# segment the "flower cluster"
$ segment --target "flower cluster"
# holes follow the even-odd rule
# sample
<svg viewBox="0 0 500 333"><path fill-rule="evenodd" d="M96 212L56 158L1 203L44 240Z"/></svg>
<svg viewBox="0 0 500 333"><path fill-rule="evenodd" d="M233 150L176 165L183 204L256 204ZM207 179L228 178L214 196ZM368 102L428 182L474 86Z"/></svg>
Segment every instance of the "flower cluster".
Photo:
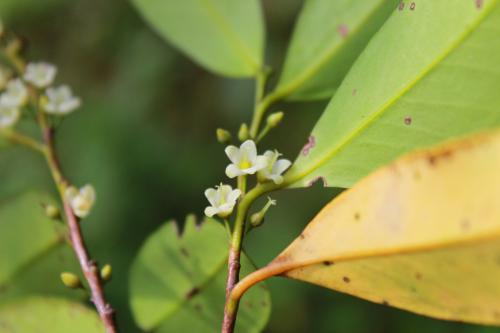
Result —
<svg viewBox="0 0 500 333"><path fill-rule="evenodd" d="M73 96L71 89L65 85L58 87L50 87L55 79L57 73L57 69L54 65L43 62L29 63L25 68L24 72L21 77L17 77L11 78L11 72L3 68L0 68L0 128L5 128L14 126L20 118L22 108L26 106L31 99L36 107L40 107L44 112L54 115L64 115L73 111L79 107L82 101L77 97ZM39 95L39 100L35 99Z"/></svg>
<svg viewBox="0 0 500 333"><path fill-rule="evenodd" d="M231 162L224 171L229 178L234 178L240 176L252 175L256 174L259 182L262 183L271 181L277 184L283 183L283 178L282 174L290 167L291 163L289 160L278 158L282 155L276 151L267 151L262 155L258 155L256 146L253 140L247 140L238 147L231 145L225 148L225 152ZM220 185L206 190L205 195L210 204L205 210L205 214L210 217L217 215L224 218L231 214L238 199L242 194L241 190L237 189L233 190L230 185L225 185L221 183Z"/></svg>

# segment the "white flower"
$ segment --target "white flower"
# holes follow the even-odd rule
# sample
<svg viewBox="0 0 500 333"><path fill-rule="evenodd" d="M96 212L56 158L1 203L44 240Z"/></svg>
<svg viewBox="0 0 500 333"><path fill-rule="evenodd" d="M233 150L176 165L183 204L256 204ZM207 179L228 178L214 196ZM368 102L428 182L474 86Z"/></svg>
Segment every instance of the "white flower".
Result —
<svg viewBox="0 0 500 333"><path fill-rule="evenodd" d="M44 62L40 62L36 63L29 63L26 67L26 71L24 76L24 80L30 83L39 88L44 88L52 84L57 73L57 69L54 65Z"/></svg>
<svg viewBox="0 0 500 333"><path fill-rule="evenodd" d="M264 169L267 165L267 159L263 156L258 156L255 143L251 140L247 140L241 144L240 149L234 146L230 146L226 147L225 152L228 157L232 163L227 166L226 170L226 174L229 178L233 178L237 176L249 174L254 174L258 171Z"/></svg>
<svg viewBox="0 0 500 333"><path fill-rule="evenodd" d="M16 124L19 119L20 115L20 110L16 107L5 106L0 104L0 129L4 128L11 127Z"/></svg>
<svg viewBox="0 0 500 333"><path fill-rule="evenodd" d="M28 92L26 87L23 82L19 79L13 79L8 82L6 87L6 91L0 96L0 105L8 107L15 107L15 108L23 106L27 102L28 96Z"/></svg>
<svg viewBox="0 0 500 333"><path fill-rule="evenodd" d="M78 189L72 186L67 188L65 192L65 196L69 203L75 215L81 218L86 217L90 212L93 206L96 199L96 194L94 189L92 185L86 185L80 189Z"/></svg>
<svg viewBox="0 0 500 333"><path fill-rule="evenodd" d="M72 95L71 89L68 86L64 85L57 88L49 88L46 90L47 100L44 104L44 108L47 113L54 114L62 115L67 114L73 111L81 105L81 102L79 98Z"/></svg>
<svg viewBox="0 0 500 333"><path fill-rule="evenodd" d="M233 190L230 185L223 185L222 183L214 188L210 188L205 191L205 195L211 205L205 208L205 215L211 217L217 214L220 217L224 218L230 215L232 212L237 200L241 194L241 191L238 189Z"/></svg>
<svg viewBox="0 0 500 333"><path fill-rule="evenodd" d="M286 159L277 159L282 155L276 151L271 151L269 150L264 153L264 157L266 158L267 162L267 166L263 170L259 171L258 175L258 179L262 182L268 180L272 180L275 184L279 184L283 182L283 177L282 175L285 170L289 168L292 163Z"/></svg>

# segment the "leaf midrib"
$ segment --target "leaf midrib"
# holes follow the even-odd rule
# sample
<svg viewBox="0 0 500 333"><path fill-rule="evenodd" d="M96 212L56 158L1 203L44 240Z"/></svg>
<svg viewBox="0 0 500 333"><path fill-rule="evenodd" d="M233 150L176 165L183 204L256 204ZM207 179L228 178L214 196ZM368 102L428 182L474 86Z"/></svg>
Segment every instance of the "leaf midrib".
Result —
<svg viewBox="0 0 500 333"><path fill-rule="evenodd" d="M404 87L393 98L388 100L379 110L370 114L363 123L361 122L360 126L353 131L342 141L314 165L308 169L296 175L292 178L286 179L283 183L282 187L292 184L304 178L330 160L342 149L359 135L395 103L405 94L409 91L447 57L460 46L465 39L469 37L493 10L497 5L497 0L495 0L493 4L487 10L483 10L482 14L478 16L476 22L466 29L448 49L427 67L409 83Z"/></svg>
<svg viewBox="0 0 500 333"><path fill-rule="evenodd" d="M355 29L352 30L346 38L326 49L321 56L317 58L318 60L314 62L308 67L287 84L277 89L275 94L281 97L289 96L303 85L324 67L324 66L339 50L343 49L348 40L360 32L361 28L375 15L386 2L382 0L379 4L362 19Z"/></svg>
<svg viewBox="0 0 500 333"><path fill-rule="evenodd" d="M216 266L216 267L212 273L207 275L206 279L202 283L193 287L199 288L199 294L202 294L204 292L204 288L208 286L217 276L220 272L226 265L228 258L227 254ZM183 297L173 308L161 317L158 321L159 322L150 329L154 330L160 326L188 303L196 297L189 298Z"/></svg>
<svg viewBox="0 0 500 333"><path fill-rule="evenodd" d="M202 5L206 8L208 15L223 34L229 42L228 45L238 54L240 54L241 58L248 66L256 71L259 66L254 60L253 56L244 43L238 34L235 33L231 28L223 14L221 13L213 3L212 0L199 0Z"/></svg>

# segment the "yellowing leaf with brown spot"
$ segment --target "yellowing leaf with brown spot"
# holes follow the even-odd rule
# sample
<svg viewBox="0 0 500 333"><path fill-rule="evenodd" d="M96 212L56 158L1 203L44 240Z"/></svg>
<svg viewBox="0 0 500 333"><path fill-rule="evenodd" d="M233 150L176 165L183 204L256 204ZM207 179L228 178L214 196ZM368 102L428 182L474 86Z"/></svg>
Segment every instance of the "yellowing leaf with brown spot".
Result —
<svg viewBox="0 0 500 333"><path fill-rule="evenodd" d="M375 302L389 305L432 317L500 326L500 131L447 144L431 150L413 153L377 171L329 203L313 220L296 240L271 263L247 279L256 281L278 274L309 282L360 297Z"/></svg>

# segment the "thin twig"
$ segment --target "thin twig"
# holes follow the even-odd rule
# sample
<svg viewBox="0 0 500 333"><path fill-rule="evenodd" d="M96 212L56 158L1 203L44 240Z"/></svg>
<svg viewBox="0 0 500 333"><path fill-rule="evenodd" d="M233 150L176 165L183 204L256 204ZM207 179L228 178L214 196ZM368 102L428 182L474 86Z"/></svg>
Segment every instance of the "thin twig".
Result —
<svg viewBox="0 0 500 333"><path fill-rule="evenodd" d="M90 258L82 233L78 217L74 213L69 202L67 200L64 193L69 184L62 172L55 148L54 141L54 130L47 126L46 121L42 120L40 122L43 133L43 138L46 145L45 156L52 175L60 194L63 205L69 231L69 235L72 247L75 253L90 289L91 295L91 299L103 323L107 333L117 333L117 328L114 315L115 313L111 306L106 300L103 288L103 285L96 262ZM39 118L44 119L44 115Z"/></svg>

